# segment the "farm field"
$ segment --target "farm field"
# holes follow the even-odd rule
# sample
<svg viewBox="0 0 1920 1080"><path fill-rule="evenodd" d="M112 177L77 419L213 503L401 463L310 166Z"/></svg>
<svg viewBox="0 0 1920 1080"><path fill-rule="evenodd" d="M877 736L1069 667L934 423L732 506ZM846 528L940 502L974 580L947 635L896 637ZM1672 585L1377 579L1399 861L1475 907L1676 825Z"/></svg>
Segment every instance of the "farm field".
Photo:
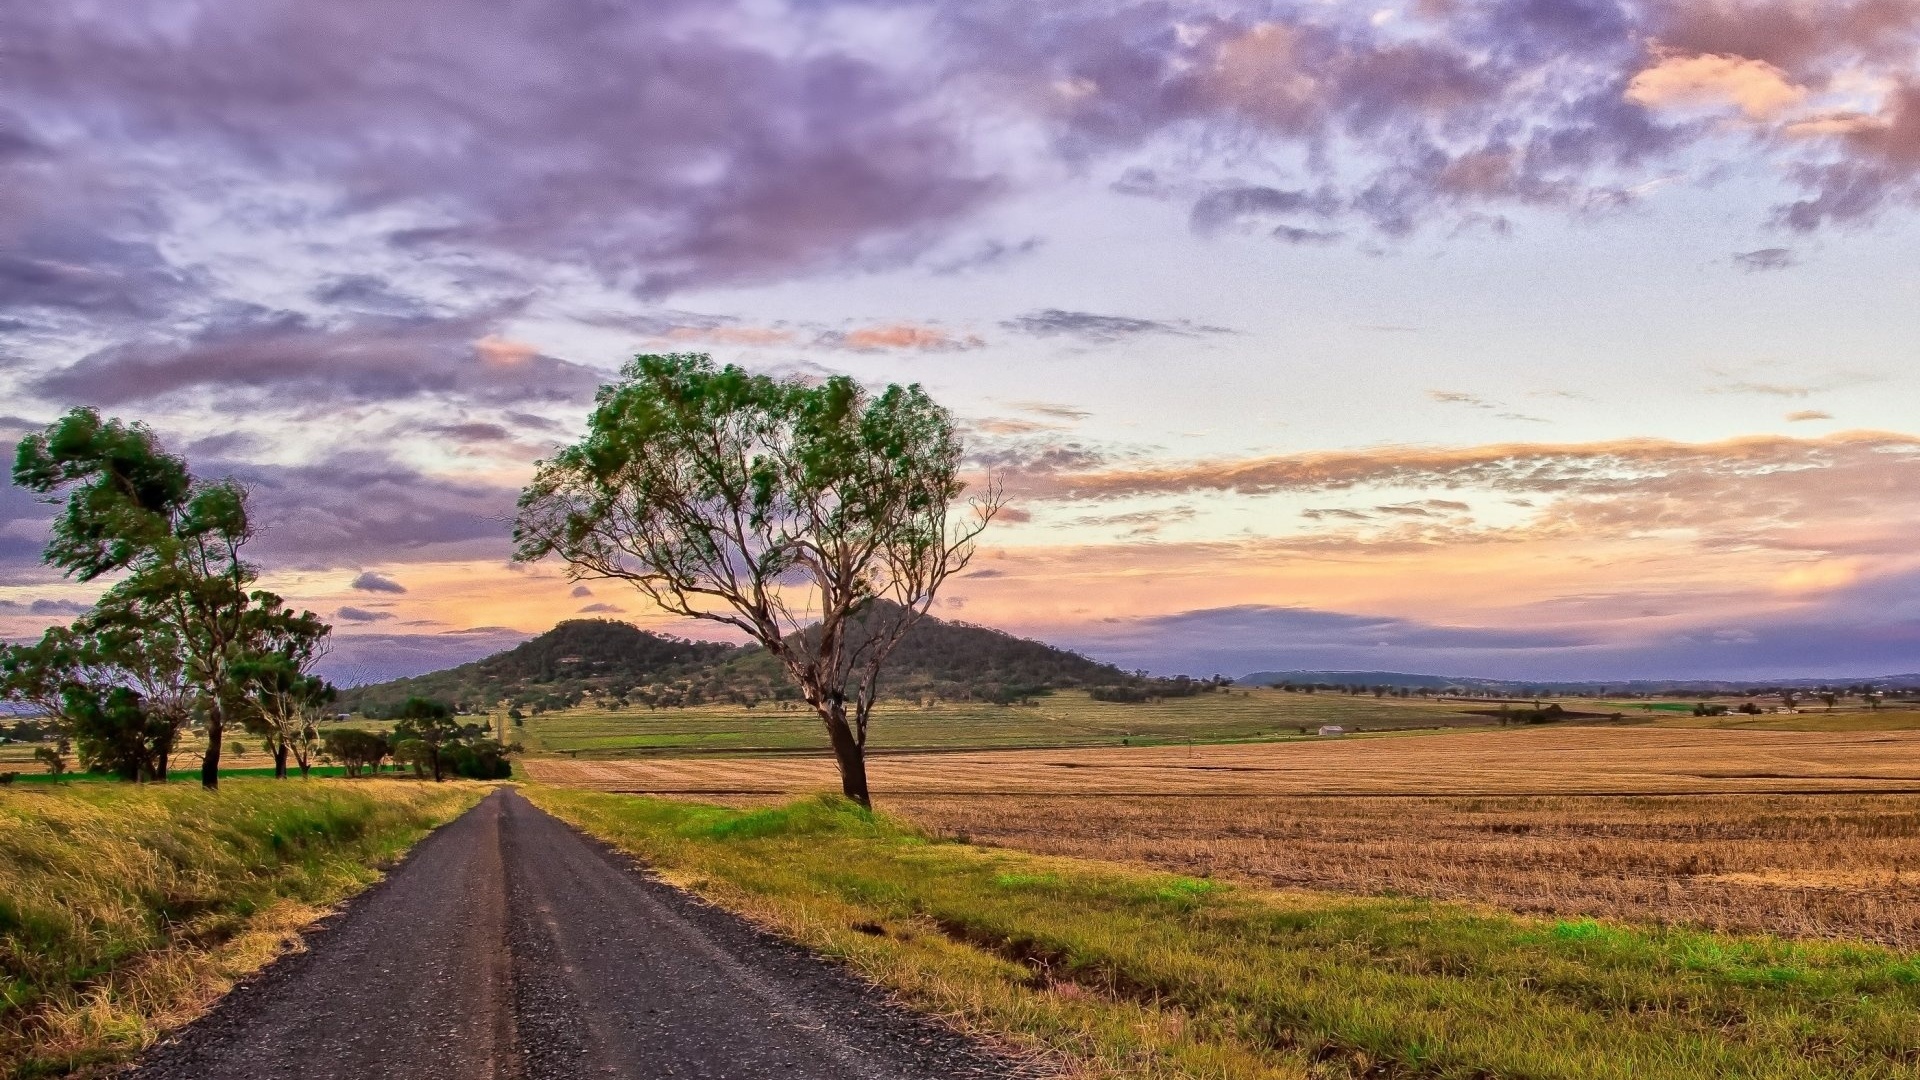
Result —
<svg viewBox="0 0 1920 1080"><path fill-rule="evenodd" d="M1009 797L904 796L883 805L932 835L1040 853L1100 859L1275 886L1377 896L1413 896L1484 904L1520 913L1591 917L1806 938L1860 939L1920 950L1920 795L1464 798L1069 798L1029 795Z"/></svg>
<svg viewBox="0 0 1920 1080"><path fill-rule="evenodd" d="M1364 732L1498 727L1498 718L1482 714L1499 706L1498 702L1293 693L1263 688L1237 688L1224 692L1134 705L1095 701L1082 691L1063 691L1035 699L1032 705L1002 706L984 703L913 704L885 701L876 709L871 746L876 751L959 748L1153 745L1157 743L1283 741L1312 735L1323 724ZM825 743L817 721L807 712L719 705L654 710L584 706L526 717L511 733L530 750L592 759L677 754L821 751ZM1570 711L1621 715L1621 724L1733 729L1859 731L1920 729L1920 709L1890 705L1874 712L1850 702L1831 712L1694 717L1686 703L1558 699ZM1746 699L1715 699L1731 706Z"/></svg>
<svg viewBox="0 0 1920 1080"><path fill-rule="evenodd" d="M1006 706L985 703L879 704L872 729L873 750L999 746L1117 745L1123 743L1292 739L1331 723L1365 731L1491 725L1496 721L1466 712L1475 705L1326 694L1303 695L1264 689L1236 689L1225 692L1139 704L1099 703L1080 691L1063 691L1034 699L1034 704ZM818 720L808 711L777 711L765 705L754 709L735 706L612 710L590 706L527 717L514 731L529 750L597 757L677 751L821 750L825 744Z"/></svg>
<svg viewBox="0 0 1920 1080"><path fill-rule="evenodd" d="M1848 938L1920 949L1920 734L1786 732L1556 726L1267 744L908 754L875 757L869 767L878 805L936 836L1047 854L1092 858L1298 889L1476 902L1511 911L1819 938ZM826 759L690 759L642 761L568 761L527 759L527 774L549 783L752 805L835 787L833 768Z"/></svg>
<svg viewBox="0 0 1920 1080"><path fill-rule="evenodd" d="M1920 792L1920 733L1732 731L1554 725L1421 736L1379 736L1247 744L979 751L878 755L868 762L872 787L879 799L912 795L1195 796L1366 795L1523 795L1835 792ZM542 782L631 792L779 797L838 787L831 762L826 757L582 760L530 757L522 762L529 775Z"/></svg>

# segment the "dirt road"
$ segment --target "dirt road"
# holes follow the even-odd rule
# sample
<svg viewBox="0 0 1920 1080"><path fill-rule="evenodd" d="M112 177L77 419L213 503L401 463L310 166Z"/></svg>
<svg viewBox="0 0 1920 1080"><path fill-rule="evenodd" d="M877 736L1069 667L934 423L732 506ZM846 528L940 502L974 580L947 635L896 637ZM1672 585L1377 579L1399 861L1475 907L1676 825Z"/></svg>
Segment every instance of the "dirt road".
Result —
<svg viewBox="0 0 1920 1080"><path fill-rule="evenodd" d="M290 1078L305 1080L658 1077L746 1080L765 1077L885 1079L1014 1076L1009 1064L945 1029L891 1006L847 975L651 878L505 789L421 843L401 867L309 940L309 951L287 958L235 992L207 1016L153 1051L131 1074L139 1080Z"/></svg>

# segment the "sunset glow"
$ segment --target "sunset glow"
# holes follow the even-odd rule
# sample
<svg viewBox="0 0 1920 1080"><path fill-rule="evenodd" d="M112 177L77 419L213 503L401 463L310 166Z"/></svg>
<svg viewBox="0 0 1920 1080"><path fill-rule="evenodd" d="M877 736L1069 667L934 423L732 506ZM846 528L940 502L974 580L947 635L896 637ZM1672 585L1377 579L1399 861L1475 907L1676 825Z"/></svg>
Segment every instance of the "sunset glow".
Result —
<svg viewBox="0 0 1920 1080"><path fill-rule="evenodd" d="M696 636L725 636L652 611L632 589L510 562L513 504L535 461L581 433L594 391L636 352L697 350L759 371L922 384L963 421L976 483L994 476L1011 500L937 613L1043 638L1156 674L1369 668L1517 678L1868 677L1920 670L1920 6L1916 0L1537 0L1255 3L566 4L501 9L472 0L368 0L346 3L13 4L0 17L0 437L11 443L78 403L151 425L200 472L248 482L266 527L254 546L271 586L335 623L335 678L385 677L472 659L568 618L599 615ZM0 488L0 636L19 638L71 617L98 593L39 565L51 508Z"/></svg>

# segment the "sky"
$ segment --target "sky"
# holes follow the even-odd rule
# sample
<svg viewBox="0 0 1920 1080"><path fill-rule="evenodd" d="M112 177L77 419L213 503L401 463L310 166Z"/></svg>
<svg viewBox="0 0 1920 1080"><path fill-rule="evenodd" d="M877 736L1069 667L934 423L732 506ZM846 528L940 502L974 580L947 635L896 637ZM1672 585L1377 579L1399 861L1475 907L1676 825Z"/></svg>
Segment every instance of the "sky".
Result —
<svg viewBox="0 0 1920 1080"><path fill-rule="evenodd" d="M654 612L629 588L510 561L513 502L536 461L581 434L594 391L636 353L687 350L783 376L922 384L960 418L972 477L997 476L1011 501L937 611L1162 674L1364 668L1540 679L1863 677L1920 670L1920 0L1307 0L1300 2L581 0L74 0L0 6L0 439L10 443L80 403L148 424L202 476L234 475L252 488L266 584L336 624L331 673L352 682L474 659L571 617L608 616L675 633L722 636ZM24 637L83 610L96 593L40 566L50 507L0 487L0 636Z"/></svg>

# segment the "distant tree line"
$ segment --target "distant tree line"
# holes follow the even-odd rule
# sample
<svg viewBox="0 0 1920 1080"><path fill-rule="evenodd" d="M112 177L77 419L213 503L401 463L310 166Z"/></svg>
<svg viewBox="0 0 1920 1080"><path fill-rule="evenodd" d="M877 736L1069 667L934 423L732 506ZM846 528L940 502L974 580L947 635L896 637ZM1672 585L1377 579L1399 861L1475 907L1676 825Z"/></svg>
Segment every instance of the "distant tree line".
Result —
<svg viewBox="0 0 1920 1080"><path fill-rule="evenodd" d="M1133 704L1153 702L1166 699L1191 697L1216 692L1232 685L1233 679L1219 674L1207 679L1197 679L1184 675L1167 678L1156 678L1137 671L1132 680L1125 683L1090 687L1088 692L1092 699L1105 702Z"/></svg>

